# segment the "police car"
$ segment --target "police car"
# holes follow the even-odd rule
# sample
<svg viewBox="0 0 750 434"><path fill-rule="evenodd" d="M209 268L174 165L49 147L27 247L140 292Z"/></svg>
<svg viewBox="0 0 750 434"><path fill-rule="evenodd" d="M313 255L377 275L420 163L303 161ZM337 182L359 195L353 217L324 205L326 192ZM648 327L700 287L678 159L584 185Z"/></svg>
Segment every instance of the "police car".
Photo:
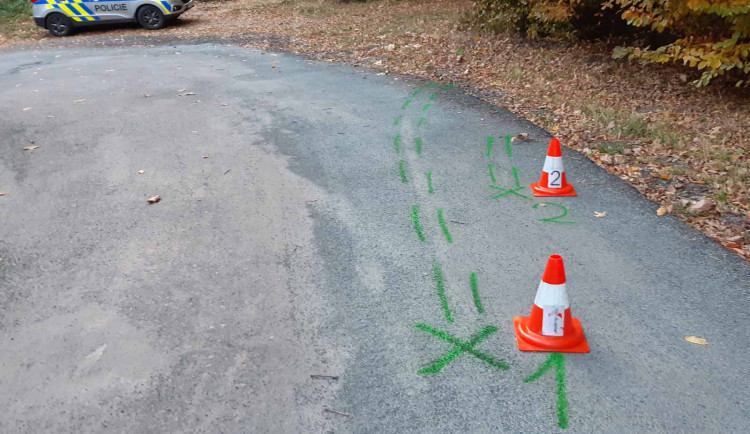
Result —
<svg viewBox="0 0 750 434"><path fill-rule="evenodd" d="M36 25L48 29L53 36L66 36L71 34L75 27L90 24L128 22L136 22L146 29L153 30L162 28L170 20L175 19L180 15L194 6L194 0L32 0L32 12Z"/></svg>

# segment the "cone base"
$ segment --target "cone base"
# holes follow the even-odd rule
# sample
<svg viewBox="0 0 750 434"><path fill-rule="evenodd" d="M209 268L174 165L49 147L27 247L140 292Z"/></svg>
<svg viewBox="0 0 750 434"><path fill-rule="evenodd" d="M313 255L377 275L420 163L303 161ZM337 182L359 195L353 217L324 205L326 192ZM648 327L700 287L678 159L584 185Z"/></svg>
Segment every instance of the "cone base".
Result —
<svg viewBox="0 0 750 434"><path fill-rule="evenodd" d="M571 184L567 184L565 187L556 189L545 187L537 183L533 183L530 185L533 195L537 197L571 197L578 196L574 188Z"/></svg>
<svg viewBox="0 0 750 434"><path fill-rule="evenodd" d="M584 335L581 324L578 318L573 318L572 323L572 332L569 336L557 337L546 336L533 332L528 329L529 316L525 317L514 317L514 325L518 348L522 351L545 352L574 353L588 353L590 350Z"/></svg>

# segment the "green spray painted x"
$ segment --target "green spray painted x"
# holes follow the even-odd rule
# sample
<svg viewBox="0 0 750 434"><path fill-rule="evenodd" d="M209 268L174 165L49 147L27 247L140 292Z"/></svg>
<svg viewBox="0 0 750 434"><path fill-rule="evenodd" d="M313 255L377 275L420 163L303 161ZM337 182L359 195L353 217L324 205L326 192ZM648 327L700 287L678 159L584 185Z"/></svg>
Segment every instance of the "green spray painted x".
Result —
<svg viewBox="0 0 750 434"><path fill-rule="evenodd" d="M485 353L475 350L474 347L491 335L497 332L498 328L494 326L486 326L479 332L470 337L466 342L449 334L449 333L436 329L424 323L416 323L414 328L428 333L445 341L454 345L453 349L445 355L427 366L419 370L417 374L437 374L452 361L465 353L469 354L483 361L497 369L504 370L510 369L507 364Z"/></svg>

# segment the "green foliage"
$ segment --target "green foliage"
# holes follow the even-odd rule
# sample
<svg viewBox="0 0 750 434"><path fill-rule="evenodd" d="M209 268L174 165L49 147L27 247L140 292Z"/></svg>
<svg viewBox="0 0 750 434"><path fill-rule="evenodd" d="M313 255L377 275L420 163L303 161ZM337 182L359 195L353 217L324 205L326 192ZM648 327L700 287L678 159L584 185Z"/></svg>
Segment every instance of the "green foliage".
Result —
<svg viewBox="0 0 750 434"><path fill-rule="evenodd" d="M5 21L13 21L28 18L31 16L31 4L29 0L0 0L0 22Z"/></svg>
<svg viewBox="0 0 750 434"><path fill-rule="evenodd" d="M736 86L749 86L750 79L750 0L480 0L475 3L473 20L483 28L494 31L516 31L527 37L558 35L606 38L616 36L628 44L614 48L613 57L641 61L645 63L678 63L702 72L701 77L693 83L703 87L718 76L736 77ZM657 47L642 46L644 40Z"/></svg>

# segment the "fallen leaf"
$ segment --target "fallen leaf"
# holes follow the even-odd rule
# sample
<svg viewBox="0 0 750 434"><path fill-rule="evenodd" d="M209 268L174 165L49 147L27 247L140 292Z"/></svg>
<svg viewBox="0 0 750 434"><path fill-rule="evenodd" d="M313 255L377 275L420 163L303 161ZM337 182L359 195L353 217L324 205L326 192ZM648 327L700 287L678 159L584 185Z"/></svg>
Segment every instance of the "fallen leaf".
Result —
<svg viewBox="0 0 750 434"><path fill-rule="evenodd" d="M148 98L151 97L151 94L146 93L145 95L144 93L144 97Z"/></svg>
<svg viewBox="0 0 750 434"><path fill-rule="evenodd" d="M145 172L145 170L138 170L137 173L140 174L144 174Z"/></svg>
<svg viewBox="0 0 750 434"><path fill-rule="evenodd" d="M197 94L194 92L186 92L178 94L178 96L192 96Z"/></svg>
<svg viewBox="0 0 750 434"><path fill-rule="evenodd" d="M667 211L666 207L662 206L656 211L657 216L662 216L666 214L667 212Z"/></svg>
<svg viewBox="0 0 750 434"><path fill-rule="evenodd" d="M530 140L529 135L528 133L518 133L520 134L516 134L511 140L512 142L519 141L526 141Z"/></svg>
<svg viewBox="0 0 750 434"><path fill-rule="evenodd" d="M0 196L6 196L9 194L6 192L0 192Z"/></svg>
<svg viewBox="0 0 750 434"><path fill-rule="evenodd" d="M151 197L147 200L148 205L149 204L153 204L157 203L161 201L161 197L158 195L155 196Z"/></svg>
<svg viewBox="0 0 750 434"><path fill-rule="evenodd" d="M203 155L202 158L205 159L209 158L209 156L207 155Z"/></svg>
<svg viewBox="0 0 750 434"><path fill-rule="evenodd" d="M697 337L695 336L685 336L685 340L688 342L693 343L699 345L707 345L708 343L706 339Z"/></svg>
<svg viewBox="0 0 750 434"><path fill-rule="evenodd" d="M607 213L605 212L600 212L594 211L594 216L598 218L602 218L606 217Z"/></svg>
<svg viewBox="0 0 750 434"><path fill-rule="evenodd" d="M33 108L29 107L25 107L27 108L24 108L21 110L25 112L30 110Z"/></svg>
<svg viewBox="0 0 750 434"><path fill-rule="evenodd" d="M694 214L698 214L710 211L716 206L711 199L706 198L702 198L690 206L687 210L690 213Z"/></svg>
<svg viewBox="0 0 750 434"><path fill-rule="evenodd" d="M28 146L21 148L25 151L29 151L34 150L40 147L36 145L32 146Z"/></svg>
<svg viewBox="0 0 750 434"><path fill-rule="evenodd" d="M79 100L75 100L74 103L82 103L86 101L86 99L77 99Z"/></svg>

